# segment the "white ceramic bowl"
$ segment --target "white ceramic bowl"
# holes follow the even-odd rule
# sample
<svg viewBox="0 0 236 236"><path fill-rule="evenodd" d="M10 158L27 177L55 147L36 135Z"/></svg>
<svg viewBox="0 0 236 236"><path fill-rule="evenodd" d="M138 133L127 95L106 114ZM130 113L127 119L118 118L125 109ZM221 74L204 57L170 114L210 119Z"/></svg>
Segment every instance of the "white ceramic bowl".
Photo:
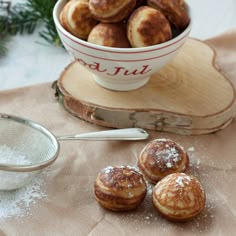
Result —
<svg viewBox="0 0 236 236"><path fill-rule="evenodd" d="M91 71L94 76L95 81L100 85L108 89L122 91L127 91L139 88L145 85L149 80L151 75L158 71L172 59L177 53L188 37L191 29L191 22L185 30L180 34L167 42L148 47L136 48L118 48L101 46L89 43L74 36L65 30L60 23L59 16L67 0L59 0L54 7L53 17L59 36L64 46L73 59L77 60L84 66Z"/></svg>

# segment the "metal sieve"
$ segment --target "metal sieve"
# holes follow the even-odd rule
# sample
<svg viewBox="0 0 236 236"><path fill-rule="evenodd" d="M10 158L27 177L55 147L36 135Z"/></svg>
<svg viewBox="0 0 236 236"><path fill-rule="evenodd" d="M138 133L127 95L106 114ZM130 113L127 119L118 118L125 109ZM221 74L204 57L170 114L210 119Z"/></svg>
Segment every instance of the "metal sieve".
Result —
<svg viewBox="0 0 236 236"><path fill-rule="evenodd" d="M28 183L44 168L52 164L58 156L60 148L59 141L66 140L142 140L147 139L149 135L145 130L138 128L117 129L94 132L81 134L61 136L59 137L54 136L49 130L38 124L33 121L15 116L0 113L0 146L5 145L13 150L16 150L20 157L25 155L30 162L26 164L7 163L0 160L0 190L10 190L22 187ZM5 177L6 181L2 181Z"/></svg>

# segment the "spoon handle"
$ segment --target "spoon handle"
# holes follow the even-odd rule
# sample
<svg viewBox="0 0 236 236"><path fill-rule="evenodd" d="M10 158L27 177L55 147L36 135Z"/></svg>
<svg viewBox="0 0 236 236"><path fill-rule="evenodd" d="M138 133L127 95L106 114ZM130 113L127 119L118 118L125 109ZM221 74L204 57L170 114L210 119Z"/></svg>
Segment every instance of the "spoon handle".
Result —
<svg viewBox="0 0 236 236"><path fill-rule="evenodd" d="M149 134L144 130L140 128L128 128L124 129L117 129L109 130L94 132L86 133L82 134L72 135L60 136L56 138L60 141L67 140L97 140L95 141L104 140L144 140L148 138Z"/></svg>

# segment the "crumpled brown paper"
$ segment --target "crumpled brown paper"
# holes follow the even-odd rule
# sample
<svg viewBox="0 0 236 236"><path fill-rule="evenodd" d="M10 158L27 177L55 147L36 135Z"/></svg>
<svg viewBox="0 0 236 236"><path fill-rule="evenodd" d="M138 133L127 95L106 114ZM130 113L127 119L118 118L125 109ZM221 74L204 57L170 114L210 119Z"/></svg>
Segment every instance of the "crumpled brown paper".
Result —
<svg viewBox="0 0 236 236"><path fill-rule="evenodd" d="M197 136L181 136L174 134L151 131L149 140L132 142L112 141L67 141L61 142L60 155L54 164L48 168L44 186L47 197L37 201L31 208L29 216L19 219L13 216L7 219L0 219L0 235L97 235L120 235L233 235L236 231L236 190L235 186L236 178L236 124L235 120L223 130L213 134ZM146 143L155 138L170 138L182 145L189 153L191 165L189 172L198 178L205 188L207 197L206 207L200 216L188 223L171 223L162 218L153 207L151 200L151 185L148 186L148 193L142 205L135 211L120 213L111 212L100 207L93 196L93 184L96 176L101 169L109 165L136 165L137 156ZM106 129L78 119L67 113L55 98L50 83L35 86L0 92L0 102L1 112L17 115L33 120L43 125L56 135L71 134L101 130ZM236 87L236 30L206 41L217 51L217 65Z"/></svg>

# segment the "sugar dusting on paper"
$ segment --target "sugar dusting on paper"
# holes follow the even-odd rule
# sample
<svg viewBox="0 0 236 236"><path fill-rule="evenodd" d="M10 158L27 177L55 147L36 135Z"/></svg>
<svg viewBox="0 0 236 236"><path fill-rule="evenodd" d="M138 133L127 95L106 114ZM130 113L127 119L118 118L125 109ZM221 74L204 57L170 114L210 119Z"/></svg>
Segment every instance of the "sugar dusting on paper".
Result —
<svg viewBox="0 0 236 236"><path fill-rule="evenodd" d="M144 201L137 210L138 211L124 213L124 217L116 216L116 214L113 215L114 218L121 223L127 222L127 220L131 221L133 225L132 226L135 231L139 232L148 225L150 227L158 225L160 230L164 233L168 233L170 227L176 227L179 233L184 232L186 233L186 228L188 228L188 232L196 234L203 233L208 230L210 226L214 221L216 206L219 200L217 197L211 196L214 194L209 195L206 191L207 199L205 209L202 213L191 221L187 223L183 224L175 224L166 220L160 216L154 208L152 202L152 189L155 186L147 182L147 195ZM187 173L194 176L203 184L204 188L208 188L209 186L208 182L209 174L204 168L202 161L205 157L200 155L197 150L199 149L192 146L186 149L190 159L190 171ZM215 163L210 163L213 165Z"/></svg>
<svg viewBox="0 0 236 236"><path fill-rule="evenodd" d="M44 182L44 178L46 174L47 176L47 171L44 171L34 178L29 184L24 187L20 188L16 190L0 191L0 221L3 221L9 218L13 217L18 219L29 216L32 208L37 202L39 200L43 199L47 197L47 195L43 187L45 183ZM11 148L6 145L0 145L0 164L28 164L30 163L26 156L24 156L21 154L17 153L17 151ZM0 185L3 189L13 182L16 183L17 179L22 178L22 173L12 173L8 172L0 171L0 181L1 181ZM28 175L26 172L24 178L28 179Z"/></svg>
<svg viewBox="0 0 236 236"><path fill-rule="evenodd" d="M36 178L34 178L32 182L26 186L17 190L5 191L0 191L0 221L11 217L20 218L29 216L31 213L31 208L36 204L38 200L46 198L47 196L46 192L43 189L44 182L43 177L43 173L39 174Z"/></svg>

